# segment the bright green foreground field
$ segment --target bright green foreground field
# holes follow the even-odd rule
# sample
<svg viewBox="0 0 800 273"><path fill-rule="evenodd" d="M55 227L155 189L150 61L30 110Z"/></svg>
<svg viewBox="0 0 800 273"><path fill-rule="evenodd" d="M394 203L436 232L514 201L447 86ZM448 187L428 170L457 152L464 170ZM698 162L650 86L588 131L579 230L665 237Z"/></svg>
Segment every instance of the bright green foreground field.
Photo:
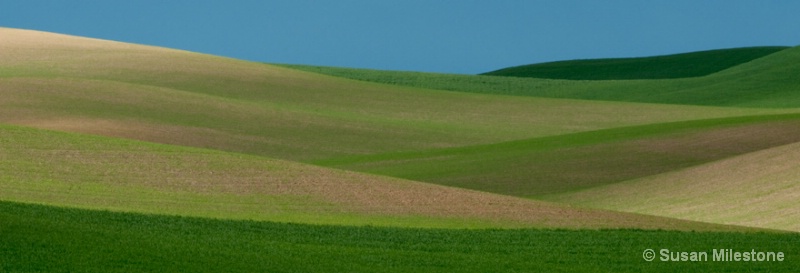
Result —
<svg viewBox="0 0 800 273"><path fill-rule="evenodd" d="M769 233L703 233L663 231L617 230L477 230L315 226L264 222L230 221L115 213L37 206L0 202L0 271L7 272L373 272L641 272L790 272L800 266L800 235ZM732 249L738 252L784 252L784 261L762 262L713 262L712 249ZM645 249L708 252L708 262L663 262L660 255L652 262L645 261L642 254Z"/></svg>

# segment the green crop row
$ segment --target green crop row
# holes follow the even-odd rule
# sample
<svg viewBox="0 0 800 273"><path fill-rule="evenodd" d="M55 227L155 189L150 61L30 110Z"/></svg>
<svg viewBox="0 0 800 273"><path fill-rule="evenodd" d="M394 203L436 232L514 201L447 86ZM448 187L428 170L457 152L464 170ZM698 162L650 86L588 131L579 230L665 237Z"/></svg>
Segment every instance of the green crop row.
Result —
<svg viewBox="0 0 800 273"><path fill-rule="evenodd" d="M0 272L7 272L577 272L768 272L791 271L800 265L800 235L792 233L706 233L663 231L617 230L472 230L321 226L266 222L234 221L118 213L0 202ZM732 249L739 252L759 251L784 252L784 261L758 262L723 262L710 260L701 262L664 262L659 255L655 261L647 262L641 256L646 249L692 252L711 252L716 249Z"/></svg>

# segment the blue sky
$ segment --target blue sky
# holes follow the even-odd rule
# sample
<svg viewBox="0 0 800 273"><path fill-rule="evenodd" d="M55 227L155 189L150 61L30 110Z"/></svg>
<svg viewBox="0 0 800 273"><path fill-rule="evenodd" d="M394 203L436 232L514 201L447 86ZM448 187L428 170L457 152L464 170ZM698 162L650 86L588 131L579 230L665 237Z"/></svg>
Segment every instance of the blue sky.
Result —
<svg viewBox="0 0 800 273"><path fill-rule="evenodd" d="M262 62L303 64L452 73L479 73L514 65L569 59L648 56L711 49L763 45L800 45L800 1L703 1L699 0L581 1L560 0L548 1L514 1L506 0L482 1L408 0L388 1L348 0L322 1L299 0L261 1L229 0L225 1L141 0L115 1L65 0L61 1L23 0L0 0L0 26L48 31L128 42L169 47Z"/></svg>

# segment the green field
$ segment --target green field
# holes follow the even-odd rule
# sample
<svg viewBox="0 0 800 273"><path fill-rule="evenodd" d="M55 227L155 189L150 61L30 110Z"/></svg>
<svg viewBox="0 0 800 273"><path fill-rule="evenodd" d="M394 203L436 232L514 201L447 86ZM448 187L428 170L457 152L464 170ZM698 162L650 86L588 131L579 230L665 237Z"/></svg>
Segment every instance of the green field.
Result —
<svg viewBox="0 0 800 273"><path fill-rule="evenodd" d="M0 202L0 271L7 272L319 272L510 272L518 271L577 272L685 272L689 271L720 272L789 272L800 266L800 235L768 233L731 233L624 230L558 230L524 229L507 230L489 229L477 230L318 226L267 222L229 221L78 210ZM784 252L785 260L769 262L727 262L713 261L712 250L725 248L740 252ZM648 262L641 257L645 249L709 252L708 262L676 262L656 260Z"/></svg>
<svg viewBox="0 0 800 273"><path fill-rule="evenodd" d="M680 169L729 157L800 141L800 114L754 116L655 124L609 129L483 145L413 152L337 158L316 162L320 164L415 180L482 190L504 194L531 197L603 185Z"/></svg>
<svg viewBox="0 0 800 273"><path fill-rule="evenodd" d="M376 82L397 85L475 93L557 98L566 98L587 100L641 102L667 104L770 108L800 108L800 94L796 90L800 83L800 79L793 76L800 67L800 47L793 47L714 73L700 77L672 79L604 80L566 80L512 77L438 74L430 73L387 71L294 65L286 66L307 71L371 82Z"/></svg>
<svg viewBox="0 0 800 273"><path fill-rule="evenodd" d="M799 197L800 92L798 79L800 48L767 47L722 50L626 60L672 73L670 77L631 75L636 80L575 80L405 72L255 63L176 50L33 31L0 28L0 144L0 272L226 271L347 272L493 271L608 272L672 271L759 272L790 271L798 265ZM678 263L642 260L642 251L649 248L701 251L722 248L786 252L786 261L765 263ZM726 59L681 76L679 67L718 59ZM591 61L565 63L578 67Z"/></svg>
<svg viewBox="0 0 800 273"><path fill-rule="evenodd" d="M751 47L714 50L652 57L579 60L553 62L518 66L500 69L492 72L483 73L482 75L576 80L621 80L644 79L670 79L706 76L783 50L788 47Z"/></svg>

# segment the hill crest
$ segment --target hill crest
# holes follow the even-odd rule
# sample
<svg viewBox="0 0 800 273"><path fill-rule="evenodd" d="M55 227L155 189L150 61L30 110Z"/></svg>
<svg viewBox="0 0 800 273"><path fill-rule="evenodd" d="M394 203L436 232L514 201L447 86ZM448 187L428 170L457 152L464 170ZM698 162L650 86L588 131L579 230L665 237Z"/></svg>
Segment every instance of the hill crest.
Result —
<svg viewBox="0 0 800 273"><path fill-rule="evenodd" d="M773 46L769 47L749 47L711 50L646 57L568 60L517 66L505 68L485 73L481 75L577 80L620 80L643 79L673 79L706 76L750 61L787 49L788 47Z"/></svg>

